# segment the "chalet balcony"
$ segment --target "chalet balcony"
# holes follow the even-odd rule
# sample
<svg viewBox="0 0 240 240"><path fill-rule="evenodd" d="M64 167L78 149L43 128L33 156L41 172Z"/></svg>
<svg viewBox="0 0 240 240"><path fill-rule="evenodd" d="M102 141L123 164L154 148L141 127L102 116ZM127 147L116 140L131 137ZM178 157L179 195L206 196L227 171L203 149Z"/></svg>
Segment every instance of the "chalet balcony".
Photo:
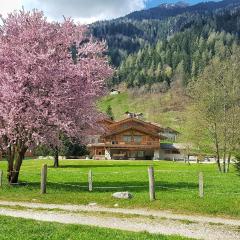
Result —
<svg viewBox="0 0 240 240"><path fill-rule="evenodd" d="M88 147L94 147L92 146L98 147L102 147L119 148L145 148L147 149L152 148L156 148L160 147L160 142L158 141L150 141L138 143L136 142L126 142L110 141L112 142L106 141L108 142L101 142L94 144L89 144Z"/></svg>
<svg viewBox="0 0 240 240"><path fill-rule="evenodd" d="M94 158L94 160L105 160L105 155L95 155Z"/></svg>
<svg viewBox="0 0 240 240"><path fill-rule="evenodd" d="M159 145L160 143L159 141L155 141L139 142L132 142L134 141L130 142L123 142L114 141L110 142L105 142L105 144L112 145L138 145L136 146L145 145Z"/></svg>

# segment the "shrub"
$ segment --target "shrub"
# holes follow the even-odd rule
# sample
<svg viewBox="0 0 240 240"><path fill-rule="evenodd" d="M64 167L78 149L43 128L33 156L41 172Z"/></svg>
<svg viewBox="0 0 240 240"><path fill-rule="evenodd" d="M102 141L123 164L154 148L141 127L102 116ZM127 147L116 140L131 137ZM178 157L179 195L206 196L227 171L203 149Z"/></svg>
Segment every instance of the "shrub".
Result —
<svg viewBox="0 0 240 240"><path fill-rule="evenodd" d="M240 153L236 156L235 161L235 167L236 169L239 173L240 175Z"/></svg>

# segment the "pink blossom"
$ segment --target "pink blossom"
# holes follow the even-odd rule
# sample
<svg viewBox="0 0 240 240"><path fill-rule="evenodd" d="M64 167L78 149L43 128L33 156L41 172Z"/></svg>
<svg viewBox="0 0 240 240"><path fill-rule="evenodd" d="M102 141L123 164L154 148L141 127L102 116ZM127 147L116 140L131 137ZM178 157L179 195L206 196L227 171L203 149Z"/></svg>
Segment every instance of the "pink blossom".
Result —
<svg viewBox="0 0 240 240"><path fill-rule="evenodd" d="M3 24L0 28L0 137L8 139L8 144L12 144L28 147L33 144L41 143L45 142L50 143L57 143L56 137L59 131L63 131L70 136L77 137L85 135L88 129L93 128L98 120L99 114L96 109L96 102L106 91L105 84L105 80L112 75L112 70L108 63L108 58L102 54L106 50L105 43L96 41L91 37L87 37L87 30L85 26L75 25L72 20L67 19L62 23L52 22L48 22L42 13L36 10L30 12L22 11L9 14L7 18L3 19ZM77 48L76 61L73 61L72 54L70 50L71 45Z"/></svg>

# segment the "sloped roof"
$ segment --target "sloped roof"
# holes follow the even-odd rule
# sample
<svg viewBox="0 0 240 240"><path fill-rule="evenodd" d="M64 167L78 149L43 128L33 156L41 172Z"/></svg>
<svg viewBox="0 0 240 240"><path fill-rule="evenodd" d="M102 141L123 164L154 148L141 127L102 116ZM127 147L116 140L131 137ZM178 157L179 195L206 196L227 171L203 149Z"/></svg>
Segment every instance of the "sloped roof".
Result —
<svg viewBox="0 0 240 240"><path fill-rule="evenodd" d="M129 126L131 127L117 129L114 131L112 131L105 135L105 136L109 136L117 134L123 132L130 130L136 130L138 131L146 134L149 135L160 138L165 139L165 137L161 136L156 132L148 131L150 130L142 127L133 126Z"/></svg>
<svg viewBox="0 0 240 240"><path fill-rule="evenodd" d="M193 148L193 146L188 144L182 143L162 143L160 144L161 148L161 149L168 150L184 150L188 148Z"/></svg>
<svg viewBox="0 0 240 240"><path fill-rule="evenodd" d="M157 124L145 121L135 118L127 118L119 121L117 121L111 125L111 127L115 127L122 124L129 122L135 122L140 123L153 129L155 129L155 131L159 133L160 132L162 132L160 131L164 129L158 125Z"/></svg>
<svg viewBox="0 0 240 240"><path fill-rule="evenodd" d="M179 132L169 127L163 129L166 130L167 130L172 133L179 134L181 134Z"/></svg>

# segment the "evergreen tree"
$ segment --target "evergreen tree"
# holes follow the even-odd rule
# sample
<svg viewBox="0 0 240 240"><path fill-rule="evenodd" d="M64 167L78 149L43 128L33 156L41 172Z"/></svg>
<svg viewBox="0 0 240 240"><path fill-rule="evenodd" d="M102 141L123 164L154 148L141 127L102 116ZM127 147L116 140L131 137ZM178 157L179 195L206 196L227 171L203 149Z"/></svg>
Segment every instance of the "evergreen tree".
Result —
<svg viewBox="0 0 240 240"><path fill-rule="evenodd" d="M119 66L116 73L110 82L113 85L125 82L127 87L140 87L146 84L151 87L152 84L159 83L166 81L170 84L179 73L179 64L183 64L184 70L184 86L191 82L192 78L196 79L198 75L202 73L211 60L216 56L223 60L227 57L234 53L234 48L239 45L240 27L240 8L231 5L231 9L225 9L211 10L211 13L203 12L190 13L173 16L167 19L149 19L142 21L135 20L127 18L123 18L116 20L96 23L91 26L94 36L107 41L109 48L107 53L110 57L114 65ZM171 72L166 70L166 66L170 66L167 70L171 68Z"/></svg>
<svg viewBox="0 0 240 240"><path fill-rule="evenodd" d="M111 120L114 120L114 115L112 109L113 108L109 105L107 108L106 113Z"/></svg>

